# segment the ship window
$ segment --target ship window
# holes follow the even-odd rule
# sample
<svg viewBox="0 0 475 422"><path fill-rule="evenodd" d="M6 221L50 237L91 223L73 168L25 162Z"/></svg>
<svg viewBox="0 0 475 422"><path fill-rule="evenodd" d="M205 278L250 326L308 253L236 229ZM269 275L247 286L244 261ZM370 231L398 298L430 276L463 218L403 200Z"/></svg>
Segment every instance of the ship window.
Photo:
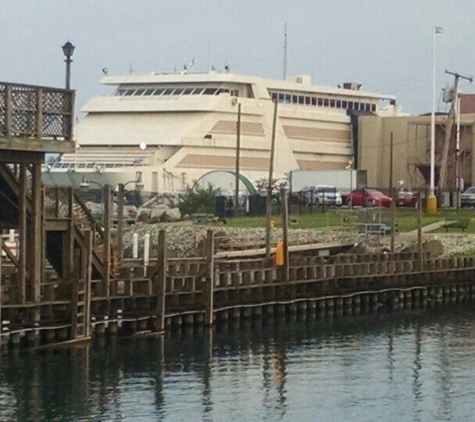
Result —
<svg viewBox="0 0 475 422"><path fill-rule="evenodd" d="M327 107L329 106L329 100L325 98L323 101L324 101L324 106Z"/></svg>
<svg viewBox="0 0 475 422"><path fill-rule="evenodd" d="M190 95L193 90L193 88L185 88L182 94L183 95Z"/></svg>
<svg viewBox="0 0 475 422"><path fill-rule="evenodd" d="M173 95L181 95L183 93L184 89L185 88L178 88L174 91Z"/></svg>
<svg viewBox="0 0 475 422"><path fill-rule="evenodd" d="M317 100L318 106L323 106L323 98L320 98L320 96Z"/></svg>
<svg viewBox="0 0 475 422"><path fill-rule="evenodd" d="M291 95L289 94L285 94L285 102L290 104L291 102Z"/></svg>
<svg viewBox="0 0 475 422"><path fill-rule="evenodd" d="M236 97L239 97L239 90L235 90L231 91L234 93L232 95ZM251 96L250 98L252 98Z"/></svg>
<svg viewBox="0 0 475 422"><path fill-rule="evenodd" d="M94 168L95 167L94 163L88 163L87 166L87 168Z"/></svg>
<svg viewBox="0 0 475 422"><path fill-rule="evenodd" d="M144 95L145 95L149 96L154 94L155 90L156 89L147 89L146 91L145 89Z"/></svg>
<svg viewBox="0 0 475 422"><path fill-rule="evenodd" d="M354 103L351 101L348 102L348 107L347 105L348 109L352 110L350 109L354 109Z"/></svg>
<svg viewBox="0 0 475 422"><path fill-rule="evenodd" d="M161 95L164 91L166 89L160 88L158 89L156 89L154 95L157 96Z"/></svg>
<svg viewBox="0 0 475 422"><path fill-rule="evenodd" d="M336 106L337 108L341 108L341 100L336 100Z"/></svg>
<svg viewBox="0 0 475 422"><path fill-rule="evenodd" d="M122 89L120 89L116 92L116 96L120 96L124 95L124 94L126 90Z"/></svg>
<svg viewBox="0 0 475 422"><path fill-rule="evenodd" d="M376 112L376 105L375 104L371 104L371 110L372 112Z"/></svg>
<svg viewBox="0 0 475 422"><path fill-rule="evenodd" d="M135 90L131 89L129 89L125 91L124 95L126 96L130 96L134 94Z"/></svg>
<svg viewBox="0 0 475 422"><path fill-rule="evenodd" d="M193 90L192 95L200 95L202 93L203 89L204 88L197 88Z"/></svg>
<svg viewBox="0 0 475 422"><path fill-rule="evenodd" d="M169 89L165 89L163 93L164 96L171 95L174 90L175 89L167 88Z"/></svg>
<svg viewBox="0 0 475 422"><path fill-rule="evenodd" d="M214 94L216 90L216 88L207 88L203 91L202 95L214 95Z"/></svg>
<svg viewBox="0 0 475 422"><path fill-rule="evenodd" d="M329 106L333 108L335 107L335 101L334 99L330 99Z"/></svg>
<svg viewBox="0 0 475 422"><path fill-rule="evenodd" d="M348 104L352 103L347 101L342 101L342 108L346 109L348 108Z"/></svg>
<svg viewBox="0 0 475 422"><path fill-rule="evenodd" d="M305 100L306 105L310 105L311 103L311 97L307 96L306 95Z"/></svg>
<svg viewBox="0 0 475 422"><path fill-rule="evenodd" d="M316 97L312 97L311 100L312 106L316 106L317 104L317 99Z"/></svg>
<svg viewBox="0 0 475 422"><path fill-rule="evenodd" d="M134 95L138 96L142 95L145 91L145 89L137 89Z"/></svg>

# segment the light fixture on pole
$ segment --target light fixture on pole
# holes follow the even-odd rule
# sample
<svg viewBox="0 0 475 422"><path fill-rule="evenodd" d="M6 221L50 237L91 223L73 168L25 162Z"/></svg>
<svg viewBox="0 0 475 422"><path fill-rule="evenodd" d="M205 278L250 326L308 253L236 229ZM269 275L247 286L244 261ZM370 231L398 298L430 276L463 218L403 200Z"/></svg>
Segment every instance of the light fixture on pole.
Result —
<svg viewBox="0 0 475 422"><path fill-rule="evenodd" d="M345 168L345 169L350 171L350 192L348 198L348 205L351 210L352 208L352 199L351 195L353 184L353 161L349 159L348 164Z"/></svg>
<svg viewBox="0 0 475 422"><path fill-rule="evenodd" d="M430 192L426 207L428 213L435 213L437 209L437 199L435 196L435 119L436 97L436 35L443 33L443 28L438 26L433 28L433 43L432 66L432 102L431 121L430 166Z"/></svg>
<svg viewBox="0 0 475 422"><path fill-rule="evenodd" d="M62 47L63 52L66 58L65 63L66 61L66 75L65 88L69 90L70 89L71 67L72 60L71 58L74 52L75 48L75 46L69 41L67 41Z"/></svg>

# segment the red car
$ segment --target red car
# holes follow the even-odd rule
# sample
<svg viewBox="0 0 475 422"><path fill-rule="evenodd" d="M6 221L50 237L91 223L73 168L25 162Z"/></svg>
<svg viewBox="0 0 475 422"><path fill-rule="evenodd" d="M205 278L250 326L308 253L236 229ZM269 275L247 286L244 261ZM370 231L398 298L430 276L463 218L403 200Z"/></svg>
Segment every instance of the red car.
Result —
<svg viewBox="0 0 475 422"><path fill-rule="evenodd" d="M392 199L388 196L381 192L375 189L358 189L351 191L348 197L348 203L354 206L373 206L390 207L391 205Z"/></svg>

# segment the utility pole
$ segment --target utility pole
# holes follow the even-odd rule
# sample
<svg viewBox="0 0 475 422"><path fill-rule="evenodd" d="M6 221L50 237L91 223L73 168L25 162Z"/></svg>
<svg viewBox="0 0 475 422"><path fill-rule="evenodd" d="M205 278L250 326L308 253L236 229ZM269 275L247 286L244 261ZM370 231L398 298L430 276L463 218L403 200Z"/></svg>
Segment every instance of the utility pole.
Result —
<svg viewBox="0 0 475 422"><path fill-rule="evenodd" d="M274 102L274 111L272 132L271 143L270 158L269 167L269 174L267 190L266 211L266 259L269 263L271 256L271 245L270 247L272 224L272 210L273 170L274 164L275 146L276 130L277 122L278 102L276 99Z"/></svg>
<svg viewBox="0 0 475 422"><path fill-rule="evenodd" d="M468 80L471 84L473 78L459 74L459 73L446 70L445 73L448 74L453 75L455 79L454 80L453 93L451 97L451 105L449 113L447 122L445 128L445 138L440 169L438 192L439 190L439 195L441 195L446 186L447 170L447 166L448 156L452 131L455 120L455 116L456 106L458 95L458 88L459 80L462 79Z"/></svg>
<svg viewBox="0 0 475 422"><path fill-rule="evenodd" d="M237 218L239 215L239 192L240 170L240 143L241 121L241 103L239 103L238 106L237 127L236 130L237 137L236 138L236 151L235 174L235 190L234 211L234 216Z"/></svg>

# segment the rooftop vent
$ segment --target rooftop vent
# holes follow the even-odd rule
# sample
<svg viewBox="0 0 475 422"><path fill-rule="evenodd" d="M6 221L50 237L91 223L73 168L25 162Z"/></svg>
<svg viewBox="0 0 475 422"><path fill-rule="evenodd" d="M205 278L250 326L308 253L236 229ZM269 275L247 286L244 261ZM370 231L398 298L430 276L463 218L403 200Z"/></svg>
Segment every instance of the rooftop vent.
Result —
<svg viewBox="0 0 475 422"><path fill-rule="evenodd" d="M359 91L362 85L362 84L351 82L345 82L347 83L343 83L343 89L353 90L355 91Z"/></svg>

